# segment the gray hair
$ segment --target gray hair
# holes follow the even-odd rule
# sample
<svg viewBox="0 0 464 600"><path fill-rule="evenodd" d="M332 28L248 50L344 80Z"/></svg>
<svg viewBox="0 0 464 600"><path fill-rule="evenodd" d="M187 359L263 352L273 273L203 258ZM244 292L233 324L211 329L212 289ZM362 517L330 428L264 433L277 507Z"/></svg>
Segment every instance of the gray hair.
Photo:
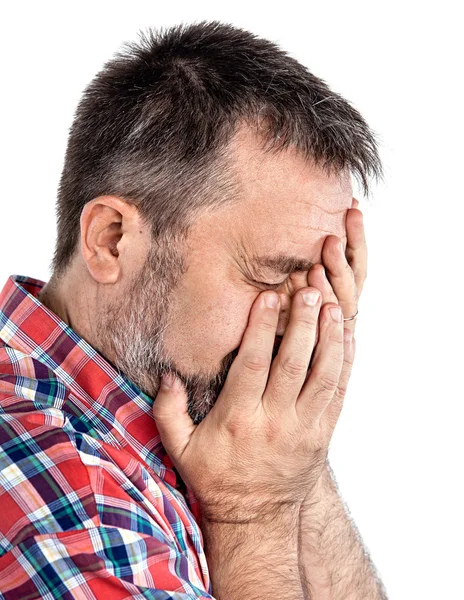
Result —
<svg viewBox="0 0 464 600"><path fill-rule="evenodd" d="M86 88L78 105L70 132L57 198L57 242L51 266L57 279L63 274L75 254L80 234L80 216L85 203L101 195L115 195L136 206L143 220L151 229L152 239L162 245L186 238L189 228L199 214L235 202L240 192L232 173L229 143L241 122L258 127L265 151L278 152L291 145L328 172L350 171L360 183L365 195L370 194L369 179L383 177L374 134L358 111L305 67L273 43L229 24L203 21L195 24L182 24L167 29L140 31L138 43L128 41L103 67Z"/></svg>

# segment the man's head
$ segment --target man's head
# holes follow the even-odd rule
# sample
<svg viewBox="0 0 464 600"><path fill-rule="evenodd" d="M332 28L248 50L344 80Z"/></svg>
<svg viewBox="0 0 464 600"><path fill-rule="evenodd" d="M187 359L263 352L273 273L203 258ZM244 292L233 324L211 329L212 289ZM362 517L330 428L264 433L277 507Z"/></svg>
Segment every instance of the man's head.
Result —
<svg viewBox="0 0 464 600"><path fill-rule="evenodd" d="M156 396L161 374L172 369L184 383L189 395L189 413L199 423L215 402L238 350L255 297L270 284L280 284L282 311L277 335L283 335L293 293L300 286L311 263L321 262L321 249L327 234L344 238L344 215L352 200L351 173L360 180L366 193L370 176L382 176L373 134L357 111L277 46L240 29L214 22L174 28L160 34L150 33L111 60L85 90L71 130L57 203L58 231L52 278L42 296L46 303L148 395ZM300 262L260 267L258 256L295 256Z"/></svg>

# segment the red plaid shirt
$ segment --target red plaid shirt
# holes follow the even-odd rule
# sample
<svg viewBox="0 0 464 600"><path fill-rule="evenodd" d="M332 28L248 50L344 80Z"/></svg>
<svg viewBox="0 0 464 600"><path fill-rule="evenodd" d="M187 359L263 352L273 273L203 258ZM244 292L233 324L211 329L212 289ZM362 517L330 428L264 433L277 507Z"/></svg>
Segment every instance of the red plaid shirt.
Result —
<svg viewBox="0 0 464 600"><path fill-rule="evenodd" d="M174 599L213 598L201 531L198 526L199 506L190 490L186 489L162 445L152 414L153 400L142 392L71 328L36 298L46 282L13 274L8 279L0 295L0 598L6 600L45 598L71 598L115 600L133 598Z"/></svg>

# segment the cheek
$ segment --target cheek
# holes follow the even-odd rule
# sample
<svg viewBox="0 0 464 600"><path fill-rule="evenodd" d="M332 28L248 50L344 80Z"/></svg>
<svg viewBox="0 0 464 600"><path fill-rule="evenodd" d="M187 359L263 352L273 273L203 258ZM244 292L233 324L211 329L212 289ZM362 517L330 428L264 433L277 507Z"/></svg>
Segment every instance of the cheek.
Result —
<svg viewBox="0 0 464 600"><path fill-rule="evenodd" d="M183 368L185 372L205 371L210 370L214 372L227 355L239 348L245 331L248 325L249 317L256 295L245 294L231 291L219 293L213 298L196 295L195 302L181 302L176 317L176 325L171 331L172 339L171 349L175 354L177 364Z"/></svg>
<svg viewBox="0 0 464 600"><path fill-rule="evenodd" d="M221 359L234 350L238 349L242 341L245 332L249 324L250 314L255 296L251 297L249 295L237 294L234 296L230 295L226 298L220 298L211 305L205 315L207 324L206 326L210 349L215 357Z"/></svg>

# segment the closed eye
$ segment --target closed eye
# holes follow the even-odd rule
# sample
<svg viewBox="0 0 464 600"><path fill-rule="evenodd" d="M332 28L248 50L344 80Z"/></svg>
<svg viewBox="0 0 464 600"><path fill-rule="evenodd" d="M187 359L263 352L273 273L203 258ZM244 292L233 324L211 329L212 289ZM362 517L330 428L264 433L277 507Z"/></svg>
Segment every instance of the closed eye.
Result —
<svg viewBox="0 0 464 600"><path fill-rule="evenodd" d="M262 286L264 286L270 289L274 289L276 290L280 288L285 282L285 280L279 283L274 283L262 282L254 280L253 279L254 282Z"/></svg>

